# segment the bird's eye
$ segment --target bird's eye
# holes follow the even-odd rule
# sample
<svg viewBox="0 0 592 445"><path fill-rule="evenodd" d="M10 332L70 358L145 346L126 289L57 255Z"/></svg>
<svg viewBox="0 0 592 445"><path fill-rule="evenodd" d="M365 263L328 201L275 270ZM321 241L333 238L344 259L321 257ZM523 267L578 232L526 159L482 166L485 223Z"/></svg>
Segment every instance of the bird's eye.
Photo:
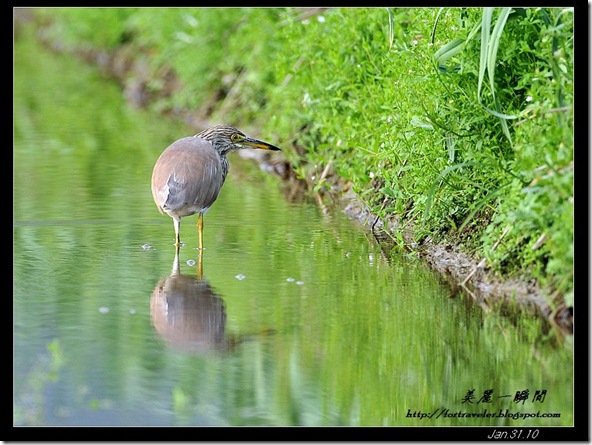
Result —
<svg viewBox="0 0 592 445"><path fill-rule="evenodd" d="M235 133L231 135L231 141L235 143L237 143L243 140L244 138L239 133Z"/></svg>

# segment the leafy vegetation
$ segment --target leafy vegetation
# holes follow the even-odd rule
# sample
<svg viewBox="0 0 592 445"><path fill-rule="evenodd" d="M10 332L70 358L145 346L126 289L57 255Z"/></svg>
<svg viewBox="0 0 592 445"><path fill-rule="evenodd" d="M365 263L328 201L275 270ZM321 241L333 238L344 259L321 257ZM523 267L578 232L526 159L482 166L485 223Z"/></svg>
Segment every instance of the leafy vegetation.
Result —
<svg viewBox="0 0 592 445"><path fill-rule="evenodd" d="M533 277L546 288L551 302L573 304L573 8L339 8L335 9L247 8L101 8L41 9L40 15L50 20L49 35L67 46L109 49L131 45L150 70L148 89L160 97L150 105L162 109L195 109L211 119L257 128L286 148L285 153L298 175L318 191L333 188L327 176L334 173L350 184L372 212L385 219L398 214L404 224L414 226L415 243L427 238L463 244L466 250L487 259L489 267L501 274ZM182 87L168 92L162 78L164 72L173 71Z"/></svg>

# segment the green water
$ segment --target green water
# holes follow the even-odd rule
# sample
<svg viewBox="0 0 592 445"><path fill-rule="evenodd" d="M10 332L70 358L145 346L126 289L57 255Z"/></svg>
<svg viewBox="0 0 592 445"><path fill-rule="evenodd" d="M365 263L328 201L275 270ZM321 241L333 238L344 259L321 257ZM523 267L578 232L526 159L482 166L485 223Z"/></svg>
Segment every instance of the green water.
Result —
<svg viewBox="0 0 592 445"><path fill-rule="evenodd" d="M385 256L372 237L337 211L326 215L313 204L288 202L281 193L281 182L235 154L230 155L231 171L219 199L206 216L202 280L197 280L195 218L183 219L181 238L187 243L179 255L179 274L171 276L175 257L172 219L159 214L151 198L149 182L154 160L171 141L197 132L181 123L132 108L123 101L121 88L78 60L46 52L24 36L15 43L14 118L14 393L14 425L250 425L533 426L573 424L573 363L571 341L558 342L553 333L543 334L540 323L529 319L510 320L494 313L486 314L462 295L453 295L430 269L415 260ZM512 413L558 413L559 417L512 418ZM460 417L457 413L504 413L503 417Z"/></svg>

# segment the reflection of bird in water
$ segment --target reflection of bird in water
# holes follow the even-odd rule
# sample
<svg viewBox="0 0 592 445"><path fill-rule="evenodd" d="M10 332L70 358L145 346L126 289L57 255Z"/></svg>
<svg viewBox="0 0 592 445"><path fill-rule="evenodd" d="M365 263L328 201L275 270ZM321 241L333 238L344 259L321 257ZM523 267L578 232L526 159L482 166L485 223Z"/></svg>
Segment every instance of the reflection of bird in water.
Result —
<svg viewBox="0 0 592 445"><path fill-rule="evenodd" d="M156 285L151 297L150 308L152 323L159 336L165 340L171 349L189 352L202 353L215 350L229 350L239 341L227 338L225 334L226 314L223 301L211 287L207 280L202 280L202 256L198 256L197 276L184 275L180 274L179 259L179 252L177 248L171 275L164 278Z"/></svg>

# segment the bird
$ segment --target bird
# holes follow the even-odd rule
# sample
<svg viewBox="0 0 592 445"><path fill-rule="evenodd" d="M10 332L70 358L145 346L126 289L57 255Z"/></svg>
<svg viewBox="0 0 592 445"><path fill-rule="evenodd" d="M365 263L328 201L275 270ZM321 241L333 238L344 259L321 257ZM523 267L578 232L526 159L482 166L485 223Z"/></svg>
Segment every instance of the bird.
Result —
<svg viewBox="0 0 592 445"><path fill-rule="evenodd" d="M203 251L203 217L217 199L230 167L227 155L236 150L248 148L278 151L282 149L267 142L246 136L243 132L230 125L220 124L208 128L195 135L176 140L163 151L155 163L152 174L151 185L153 199L161 214L166 213L173 219L175 235L175 245L178 250L181 245L180 236L180 225L182 217L198 214L197 225L199 251Z"/></svg>

